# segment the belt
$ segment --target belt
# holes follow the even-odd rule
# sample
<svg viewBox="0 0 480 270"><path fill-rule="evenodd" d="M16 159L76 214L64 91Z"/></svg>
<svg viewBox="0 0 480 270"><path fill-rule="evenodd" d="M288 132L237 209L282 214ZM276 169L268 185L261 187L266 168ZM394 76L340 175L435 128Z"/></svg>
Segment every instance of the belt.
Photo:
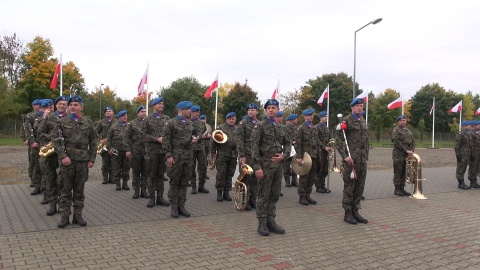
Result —
<svg viewBox="0 0 480 270"><path fill-rule="evenodd" d="M88 144L74 143L67 143L64 145L68 148L82 149L87 150L88 148Z"/></svg>

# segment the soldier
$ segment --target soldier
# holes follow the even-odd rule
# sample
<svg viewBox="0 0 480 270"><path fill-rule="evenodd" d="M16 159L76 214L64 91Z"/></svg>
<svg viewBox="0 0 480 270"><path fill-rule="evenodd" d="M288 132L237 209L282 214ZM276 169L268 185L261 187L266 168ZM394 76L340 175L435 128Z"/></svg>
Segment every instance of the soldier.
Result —
<svg viewBox="0 0 480 270"><path fill-rule="evenodd" d="M164 101L163 97L159 97L152 100L153 114L148 116L142 123L142 136L145 142L145 158L148 170L148 180L147 178L148 191L150 198L146 206L150 208L155 206L155 204L163 206L170 206L169 202L163 198L164 190L164 181L165 183L164 175L166 171L166 159L163 141L163 130L166 124L171 118L163 114L164 106Z"/></svg>
<svg viewBox="0 0 480 270"><path fill-rule="evenodd" d="M187 185L191 175L193 154L192 145L198 143L200 137L193 135L196 131L193 123L187 120L191 114L190 110L192 103L188 101L181 101L176 106L179 115L169 120L165 125L163 141L167 159L167 165L169 173L170 183L169 198L172 204L171 211L171 217L178 218L179 214L189 218L190 214L185 208Z"/></svg>
<svg viewBox="0 0 480 270"><path fill-rule="evenodd" d="M41 104L42 100L40 99L36 99L31 103L32 108L32 112L29 113L25 115L22 115L22 126L20 130L20 137L22 138L23 144L27 146L28 148L27 155L29 164L28 169L28 177L30 178L31 184L30 182L30 187L34 187L33 181L32 180L33 168L33 164L31 152L31 148L29 144L28 139L26 135L28 133L29 125L27 119L29 114L36 113L38 110Z"/></svg>
<svg viewBox="0 0 480 270"><path fill-rule="evenodd" d="M84 105L82 97L75 95L69 98L68 103L68 108L69 114L58 121L58 126L52 135L54 139L52 141L60 163L61 190L59 211L62 217L57 226L63 228L70 224L70 218L72 202L74 211L72 223L82 226L86 226L87 222L82 218L82 211L84 207L85 193L84 194L85 183L88 179L88 170L94 166L96 155L96 151L98 140L98 136L93 122L89 119L82 116Z"/></svg>
<svg viewBox="0 0 480 270"><path fill-rule="evenodd" d="M330 131L327 125L328 116L326 110L319 113L320 122L314 127L318 130L317 131L319 138L320 149L319 156L319 163L317 168L315 185L316 187L316 192L321 193L330 193L330 190L326 188L325 184L325 180L328 175L329 165L329 155L335 150L330 147L329 143L332 138Z"/></svg>
<svg viewBox="0 0 480 270"><path fill-rule="evenodd" d="M226 122L218 126L216 130L220 130L227 135L222 142L217 142L212 139L211 150L211 155L216 157L216 168L217 170L215 187L217 191L217 201L220 202L224 200L229 201L233 201L229 194L232 189L232 177L234 176L237 163L237 158L238 154L237 149L237 144L235 140L235 136L237 128L235 124L236 120L236 114L233 112L229 112L226 116Z"/></svg>
<svg viewBox="0 0 480 270"><path fill-rule="evenodd" d="M343 122L337 127L337 139L336 148L343 160L344 171L343 176L344 185L342 205L345 211L344 221L350 224L364 223L368 223L368 220L361 216L358 211L362 207L360 202L364 191L367 169L368 156L369 152L368 130L362 114L364 102L363 98L354 98L350 104L352 113L343 118ZM351 174L353 170L353 176Z"/></svg>
<svg viewBox="0 0 480 270"><path fill-rule="evenodd" d="M197 194L197 189L196 176L195 168L197 168L198 176L198 193L209 193L209 190L205 188L206 170L207 165L206 164L204 141L207 137L206 126L204 122L198 120L200 113L200 106L195 105L190 108L191 112L191 116L189 120L194 124L197 134L193 134L200 138L198 142L192 146L193 152L192 169L191 182L192 189L190 194Z"/></svg>
<svg viewBox="0 0 480 270"><path fill-rule="evenodd" d="M283 120L284 113L283 111L279 111L276 116L275 120L277 124L283 124L283 122L284 118Z"/></svg>
<svg viewBox="0 0 480 270"><path fill-rule="evenodd" d="M45 121L45 119L52 110L53 112L53 101L50 99L43 99L41 106L38 112L41 116L35 121L34 128L35 132L36 130L37 141L39 144L39 150L42 146L41 131L40 127L42 126ZM40 171L41 183L41 192L44 194L41 204L49 204L48 198L46 192L46 178L44 177L45 169L45 164L46 160L43 156L38 156L38 162ZM47 144L48 142L44 143Z"/></svg>
<svg viewBox="0 0 480 270"><path fill-rule="evenodd" d="M402 115L397 118L396 123L397 126L393 129L392 136L392 143L394 144L392 152L393 166L394 173L393 182L395 189L394 194L398 196L410 196L411 194L405 190L406 172L406 160L407 156L413 154L415 150L415 141L412 132L406 127L407 119L405 115Z"/></svg>
<svg viewBox="0 0 480 270"><path fill-rule="evenodd" d="M100 138L99 142L102 144L105 144L107 139L107 135L110 128L117 120L113 118L114 112L112 106L107 106L104 110L105 119L99 121L96 127L97 132ZM101 167L102 172L103 180L102 184L106 184L109 183L114 184L112 168L111 163L112 158L110 154L106 151L101 153L102 159L102 169Z"/></svg>
<svg viewBox="0 0 480 270"><path fill-rule="evenodd" d="M313 115L315 111L314 109L307 109L302 112L306 123L299 126L296 133L296 138L294 146L296 152L295 159L300 165L303 161L304 153L308 153L312 160L312 166L309 172L305 175L300 176L297 192L299 196L299 203L303 205L316 204L318 202L311 198L312 188L315 182L317 167L318 166L319 150L320 145L317 130L313 125Z"/></svg>
<svg viewBox="0 0 480 270"><path fill-rule="evenodd" d="M130 167L131 165L133 179L132 184L134 191L133 199L138 199L139 197L148 198L150 197L147 191L147 184L148 172L145 157L145 143L141 135L142 122L143 122L146 116L146 110L144 106L139 106L136 110L137 118L131 121L127 127L124 143L126 148L126 156L130 161Z"/></svg>
<svg viewBox="0 0 480 270"><path fill-rule="evenodd" d="M37 195L42 192L41 187L41 172L39 160L39 149L40 147L38 139L38 123L43 117L43 110L39 106L39 110L29 113L26 118L26 123L27 127L25 136L31 149L30 154L32 170L32 175L31 177L34 189L31 193L31 195Z"/></svg>
<svg viewBox="0 0 480 270"><path fill-rule="evenodd" d="M472 152L470 157L468 174L468 178L470 181L470 188L480 188L477 182L477 176L480 171L480 120L471 120L472 129L471 133L472 137Z"/></svg>
<svg viewBox="0 0 480 270"><path fill-rule="evenodd" d="M258 111L258 107L256 103L251 103L246 106L247 114L246 118L241 120L237 128L236 136L237 150L238 148L239 163L240 167L239 168L240 172L242 171L241 166L246 164L253 165L252 161L253 162L251 154L251 143L252 139L251 134L255 125L258 121L257 117ZM247 174L244 178L244 182L247 187L249 197L247 206L246 206L245 210L249 210L256 208L256 202L258 194L258 182L256 177Z"/></svg>
<svg viewBox="0 0 480 270"><path fill-rule="evenodd" d="M285 160L283 168L283 174L285 181L285 186L288 187L297 187L297 174L293 171L291 167L291 164L293 157L292 155ZM295 143L298 118L298 114L291 114L286 118L286 122L285 129L288 136L291 140L292 145L296 144Z"/></svg>
<svg viewBox="0 0 480 270"><path fill-rule="evenodd" d="M113 156L112 157L111 161L113 178L115 182L117 191L130 189L128 185L130 165L129 160L126 155L126 144L125 146L124 141L126 134L127 128L129 124L127 121L128 117L127 110L121 110L117 115L118 121L113 124L110 128L107 134L106 148L108 149L108 153ZM122 184L120 183L120 179L122 179Z"/></svg>
<svg viewBox="0 0 480 270"><path fill-rule="evenodd" d="M257 122L252 133L252 147L253 169L258 180L259 185L257 205L256 213L259 224L257 230L258 233L263 236L268 236L270 231L279 234L284 234L285 230L277 224L275 220L276 214L276 204L279 200L282 180L283 161L290 157L291 146L291 142L284 128L276 123L275 118L279 110L279 102L275 99L268 99L264 106L266 113L266 119L262 121Z"/></svg>
<svg viewBox="0 0 480 270"><path fill-rule="evenodd" d="M57 213L57 205L59 201L60 188L59 187L59 181L56 170L59 166L57 153L54 153L49 156L44 158L44 164L42 176L42 182L45 182L47 203L49 204L49 208L46 215L51 216ZM54 113L51 113L49 109L44 112L44 120L40 122L38 129L39 133L40 146L42 147L50 143L53 139L51 135L58 126L58 121L66 115L68 96L59 96L55 101L55 105L57 109Z"/></svg>
<svg viewBox="0 0 480 270"><path fill-rule="evenodd" d="M458 189L470 189L470 186L467 186L464 181L464 175L467 169L468 164L471 156L472 144L472 137L470 132L471 128L471 120L466 120L461 123L461 131L456 135L455 142L455 151L457 162L456 174L456 178L458 182Z"/></svg>
<svg viewBox="0 0 480 270"><path fill-rule="evenodd" d="M204 142L203 142L205 150L205 161L207 165L208 163L209 155L210 151L211 139L211 128L210 126L210 131L206 133L206 138L203 139ZM206 120L206 115L202 115L201 114L200 119L205 125L207 125ZM207 166L205 166L205 179L210 179L207 173Z"/></svg>

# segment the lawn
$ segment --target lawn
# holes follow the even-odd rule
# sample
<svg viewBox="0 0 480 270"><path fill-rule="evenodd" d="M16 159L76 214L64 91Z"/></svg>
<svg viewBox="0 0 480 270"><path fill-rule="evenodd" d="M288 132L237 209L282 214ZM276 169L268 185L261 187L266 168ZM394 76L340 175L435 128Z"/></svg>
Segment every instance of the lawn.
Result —
<svg viewBox="0 0 480 270"><path fill-rule="evenodd" d="M23 145L21 138L17 137L0 137L0 146L19 146Z"/></svg>

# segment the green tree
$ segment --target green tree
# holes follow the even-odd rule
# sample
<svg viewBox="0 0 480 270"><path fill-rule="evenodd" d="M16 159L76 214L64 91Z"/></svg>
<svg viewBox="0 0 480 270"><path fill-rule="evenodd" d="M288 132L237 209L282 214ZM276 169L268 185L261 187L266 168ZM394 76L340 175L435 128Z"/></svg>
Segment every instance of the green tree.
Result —
<svg viewBox="0 0 480 270"><path fill-rule="evenodd" d="M387 105L396 99L401 95L393 89L386 89L383 93L379 94L376 98L371 100L369 111L371 107L370 115L374 115L369 122L369 124L372 120L376 130L386 130L390 131L393 127L396 121L396 119L401 113L401 109L399 108L392 110L387 109Z"/></svg>
<svg viewBox="0 0 480 270"><path fill-rule="evenodd" d="M23 42L19 40L15 33L11 36L3 36L0 40L0 72L7 80L9 85L13 88L16 86L25 70L25 64L21 56L25 54L25 48Z"/></svg>
<svg viewBox="0 0 480 270"><path fill-rule="evenodd" d="M423 140L425 133L425 121L422 117L422 119L420 119L418 126L419 134L420 138L420 142L423 142Z"/></svg>
<svg viewBox="0 0 480 270"><path fill-rule="evenodd" d="M222 122L226 114L230 112L235 112L237 116L237 121L238 123L245 114L246 116L246 105L250 103L255 103L261 108L260 102L258 98L257 92L253 91L250 86L236 82L233 87L229 92L227 96L222 99L223 107L219 111L218 119L223 119L219 120L217 124L223 123Z"/></svg>

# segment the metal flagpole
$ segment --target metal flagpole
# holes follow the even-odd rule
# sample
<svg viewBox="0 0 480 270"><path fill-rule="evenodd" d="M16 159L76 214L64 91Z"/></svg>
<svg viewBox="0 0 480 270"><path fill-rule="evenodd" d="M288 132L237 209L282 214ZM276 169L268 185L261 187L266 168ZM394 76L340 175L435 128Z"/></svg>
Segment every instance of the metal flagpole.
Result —
<svg viewBox="0 0 480 270"><path fill-rule="evenodd" d="M217 128L217 124L218 108L218 103L219 87L220 85L218 81L218 71L217 74L217 82L216 95L215 112L215 129Z"/></svg>
<svg viewBox="0 0 480 270"><path fill-rule="evenodd" d="M329 111L329 104L330 96L329 89L330 91L329 86L329 84L327 84L327 93L328 97L327 104L327 127L329 127L329 116L330 118Z"/></svg>
<svg viewBox="0 0 480 270"><path fill-rule="evenodd" d="M61 53L60 60L60 96L64 95L63 94L63 70L62 59L62 55Z"/></svg>
<svg viewBox="0 0 480 270"><path fill-rule="evenodd" d="M433 97L432 114L433 114L432 129L432 148L435 148L434 129L435 125L435 97Z"/></svg>
<svg viewBox="0 0 480 270"><path fill-rule="evenodd" d="M368 92L366 98L366 104L367 102L366 107L366 116L365 118L367 128L368 126L368 111L369 105Z"/></svg>
<svg viewBox="0 0 480 270"><path fill-rule="evenodd" d="M463 106L463 99L462 101L462 107L461 105L462 109L460 111L460 116L459 127L459 131L461 131L462 116Z"/></svg>
<svg viewBox="0 0 480 270"><path fill-rule="evenodd" d="M403 98L401 98L402 106L402 115L404 115L404 102Z"/></svg>
<svg viewBox="0 0 480 270"><path fill-rule="evenodd" d="M146 104L146 113L148 116L148 111L149 95L149 87L150 83L149 68L149 63L147 63L147 87L146 91L143 92L146 93L146 102L145 100ZM143 78L142 79L143 81Z"/></svg>

